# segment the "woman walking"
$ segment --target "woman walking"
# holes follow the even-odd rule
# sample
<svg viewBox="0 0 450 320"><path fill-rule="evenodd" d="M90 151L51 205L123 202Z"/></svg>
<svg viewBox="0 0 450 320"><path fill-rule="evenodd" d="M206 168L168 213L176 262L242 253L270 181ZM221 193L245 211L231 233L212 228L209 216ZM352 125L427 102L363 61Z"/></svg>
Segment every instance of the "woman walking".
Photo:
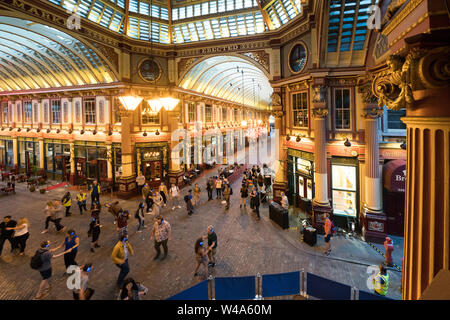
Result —
<svg viewBox="0 0 450 320"><path fill-rule="evenodd" d="M200 238L196 240L195 245L195 251L197 264L195 269L194 276L198 276L198 270L201 264L202 266L203 264L205 275L209 274L208 273L207 266L207 251L204 247L204 243L202 238Z"/></svg>
<svg viewBox="0 0 450 320"><path fill-rule="evenodd" d="M154 216L156 216L160 214L162 206L163 206L163 199L159 192L154 192L153 197L154 204L153 205L153 210Z"/></svg>
<svg viewBox="0 0 450 320"><path fill-rule="evenodd" d="M21 218L18 222L16 227L12 228L6 228L6 230L12 230L16 231L14 233L13 242L18 249L19 247L20 253L18 253L22 256L24 255L24 251L26 247L26 243L29 237L29 222L27 218Z"/></svg>
<svg viewBox="0 0 450 320"><path fill-rule="evenodd" d="M196 183L193 190L194 195L193 196L193 203L194 205L198 205L200 202L200 197L201 189L197 183Z"/></svg>
<svg viewBox="0 0 450 320"><path fill-rule="evenodd" d="M65 216L67 217L71 215L70 211L71 205L71 196L70 192L67 192L64 196L61 201L63 206L65 207L66 211Z"/></svg>
<svg viewBox="0 0 450 320"><path fill-rule="evenodd" d="M64 253L63 251L64 257L64 261L66 269L70 266L73 265L78 265L76 261L75 260L80 242L79 238L76 234L76 232L72 229L71 229L67 232L67 236L64 241L65 249Z"/></svg>
<svg viewBox="0 0 450 320"><path fill-rule="evenodd" d="M100 225L99 218L97 217L93 217L90 224L90 228L88 234L90 234L92 238L90 246L90 250L92 253L96 253L95 252L94 248L99 248L98 241L100 233Z"/></svg>
<svg viewBox="0 0 450 320"><path fill-rule="evenodd" d="M145 206L143 202L141 202L138 207L137 212L136 210L135 216L138 220L138 225L137 232L142 232L142 228L145 228L145 221L144 208Z"/></svg>
<svg viewBox="0 0 450 320"><path fill-rule="evenodd" d="M159 191L164 203L163 206L166 207L167 203L167 201L168 191L166 186L164 182L163 181L159 187Z"/></svg>
<svg viewBox="0 0 450 320"><path fill-rule="evenodd" d="M152 212L154 204L153 193L150 191L146 193L145 197L144 201L145 200L147 206L146 213Z"/></svg>
<svg viewBox="0 0 450 320"><path fill-rule="evenodd" d="M240 205L241 209L243 204L245 208L246 206L246 201L248 197L248 189L245 183L243 182L240 192L241 194Z"/></svg>
<svg viewBox="0 0 450 320"><path fill-rule="evenodd" d="M62 219L61 216L61 209L58 201L48 201L45 210L46 215L45 228L41 233L43 234L48 232L48 228L49 224L50 221L54 223L56 228L57 232L66 230L65 229L65 227L60 223Z"/></svg>

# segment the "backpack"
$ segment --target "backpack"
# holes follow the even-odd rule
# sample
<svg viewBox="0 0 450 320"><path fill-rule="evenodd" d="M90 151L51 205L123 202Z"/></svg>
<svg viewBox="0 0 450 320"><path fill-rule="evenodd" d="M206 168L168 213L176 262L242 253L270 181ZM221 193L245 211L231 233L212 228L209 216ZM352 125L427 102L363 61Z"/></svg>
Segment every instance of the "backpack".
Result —
<svg viewBox="0 0 450 320"><path fill-rule="evenodd" d="M331 220L331 229L330 227L331 231L331 234L335 234L336 232L335 227L333 222Z"/></svg>
<svg viewBox="0 0 450 320"><path fill-rule="evenodd" d="M42 259L41 258L42 253L38 250L37 250L34 256L31 258L30 265L31 268L36 270L42 267L43 263Z"/></svg>
<svg viewBox="0 0 450 320"><path fill-rule="evenodd" d="M187 204L189 200L189 196L187 195L184 196L184 200Z"/></svg>

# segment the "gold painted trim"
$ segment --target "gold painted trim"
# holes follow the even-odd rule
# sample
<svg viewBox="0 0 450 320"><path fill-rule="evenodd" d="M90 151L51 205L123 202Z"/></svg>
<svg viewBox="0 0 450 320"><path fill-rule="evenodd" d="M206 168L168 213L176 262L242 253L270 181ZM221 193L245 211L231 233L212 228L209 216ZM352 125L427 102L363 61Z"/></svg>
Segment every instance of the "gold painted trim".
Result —
<svg viewBox="0 0 450 320"><path fill-rule="evenodd" d="M382 34L386 36L390 34L410 13L424 0L411 0L391 22L382 30Z"/></svg>

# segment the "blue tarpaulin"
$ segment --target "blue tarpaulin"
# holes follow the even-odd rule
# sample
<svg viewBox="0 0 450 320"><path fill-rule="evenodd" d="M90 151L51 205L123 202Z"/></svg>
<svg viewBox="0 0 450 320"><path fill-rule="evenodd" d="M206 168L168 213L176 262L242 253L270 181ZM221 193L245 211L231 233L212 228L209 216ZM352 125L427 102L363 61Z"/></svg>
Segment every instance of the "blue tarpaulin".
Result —
<svg viewBox="0 0 450 320"><path fill-rule="evenodd" d="M299 294L300 290L300 271L293 272L280 274L262 275L262 297L270 297Z"/></svg>
<svg viewBox="0 0 450 320"><path fill-rule="evenodd" d="M347 285L330 280L307 272L307 294L311 296L319 299L328 300L351 300L351 287Z"/></svg>
<svg viewBox="0 0 450 320"><path fill-rule="evenodd" d="M255 299L255 276L249 276L247 277L219 278L215 278L215 300L232 300Z"/></svg>
<svg viewBox="0 0 450 320"><path fill-rule="evenodd" d="M393 300L391 299L386 297L360 290L359 293L359 300Z"/></svg>
<svg viewBox="0 0 450 320"><path fill-rule="evenodd" d="M206 280L202 282L171 297L166 300L208 300L208 281Z"/></svg>

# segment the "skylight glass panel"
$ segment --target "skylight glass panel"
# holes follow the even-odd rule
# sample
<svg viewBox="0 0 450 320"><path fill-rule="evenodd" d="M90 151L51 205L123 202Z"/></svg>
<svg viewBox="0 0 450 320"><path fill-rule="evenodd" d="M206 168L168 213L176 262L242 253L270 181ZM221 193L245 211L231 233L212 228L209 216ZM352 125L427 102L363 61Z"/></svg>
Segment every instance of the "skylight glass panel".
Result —
<svg viewBox="0 0 450 320"><path fill-rule="evenodd" d="M243 0L235 0L235 9L238 10L243 8Z"/></svg>
<svg viewBox="0 0 450 320"><path fill-rule="evenodd" d="M120 8L124 9L125 7L125 0L117 0L117 4Z"/></svg>
<svg viewBox="0 0 450 320"><path fill-rule="evenodd" d="M169 29L168 25L162 24L160 26L160 42L163 43L168 44L169 42Z"/></svg>
<svg viewBox="0 0 450 320"><path fill-rule="evenodd" d="M184 40L184 42L189 42L191 41L190 39L190 35L187 27L184 23L182 26L181 24L181 29Z"/></svg>
<svg viewBox="0 0 450 320"><path fill-rule="evenodd" d="M98 21L103 10L104 4L99 1L95 1L95 2L90 13L88 17L89 20L96 22Z"/></svg>
<svg viewBox="0 0 450 320"><path fill-rule="evenodd" d="M227 19L225 18L220 18L219 22L221 34L221 37L228 37L230 36L230 32L228 28Z"/></svg>
<svg viewBox="0 0 450 320"><path fill-rule="evenodd" d="M231 36L233 37L238 35L237 28L236 24L235 17L228 17L228 23L230 35Z"/></svg>
<svg viewBox="0 0 450 320"><path fill-rule="evenodd" d="M200 16L202 15L201 6L200 4L195 4L194 7L194 16Z"/></svg>
<svg viewBox="0 0 450 320"><path fill-rule="evenodd" d="M175 21L173 20L178 20L178 8L174 8L173 10L172 8L172 20Z"/></svg>
<svg viewBox="0 0 450 320"><path fill-rule="evenodd" d="M100 21L100 25L105 27L109 27L114 11L112 8L108 7L106 7L104 11Z"/></svg>
<svg viewBox="0 0 450 320"><path fill-rule="evenodd" d="M138 0L129 0L129 11L132 12L137 13L138 11Z"/></svg>
<svg viewBox="0 0 450 320"><path fill-rule="evenodd" d="M285 8L288 15L290 19L293 19L296 15L296 13L290 1L291 0L284 0L282 1L284 8Z"/></svg>
<svg viewBox="0 0 450 320"><path fill-rule="evenodd" d="M57 5L62 5L62 7L69 11L74 12L75 11L75 7L77 3L77 1L75 0L68 0L62 1L62 3L60 4L60 2L59 0L57 1L49 1L56 4L58 4Z"/></svg>
<svg viewBox="0 0 450 320"><path fill-rule="evenodd" d="M146 2L141 1L139 5L139 13L145 15L149 15L149 4Z"/></svg>
<svg viewBox="0 0 450 320"><path fill-rule="evenodd" d="M217 1L210 1L209 4L209 10L210 14L211 14L217 13Z"/></svg>
<svg viewBox="0 0 450 320"><path fill-rule="evenodd" d="M251 35L255 34L255 25L254 18L252 14L247 14L245 17L246 28L247 30L247 34Z"/></svg>
<svg viewBox="0 0 450 320"><path fill-rule="evenodd" d="M218 0L218 12L225 12L226 10L225 0Z"/></svg>
<svg viewBox="0 0 450 320"><path fill-rule="evenodd" d="M190 34L191 36L191 40L194 41L198 41L199 39L194 23L189 23L188 25Z"/></svg>
<svg viewBox="0 0 450 320"><path fill-rule="evenodd" d="M276 2L275 4L275 8L276 12L280 18L280 19L283 25L289 21L286 14L282 8L279 2Z"/></svg>
<svg viewBox="0 0 450 320"><path fill-rule="evenodd" d="M78 4L77 14L84 18L86 18L89 12L90 7L92 3L92 1L90 0L83 0Z"/></svg>
<svg viewBox="0 0 450 320"><path fill-rule="evenodd" d="M189 18L193 17L193 6L191 5L189 6L187 6L186 9L186 17Z"/></svg>
<svg viewBox="0 0 450 320"><path fill-rule="evenodd" d="M140 22L140 39L143 40L149 40L149 22L146 20L141 19Z"/></svg>
<svg viewBox="0 0 450 320"><path fill-rule="evenodd" d="M236 19L237 28L239 36L240 35L246 35L247 33L245 22L245 20L244 16L237 16Z"/></svg>
<svg viewBox="0 0 450 320"><path fill-rule="evenodd" d="M156 18L160 18L160 15L159 6L155 5L152 5L151 10L151 16Z"/></svg>
<svg viewBox="0 0 450 320"><path fill-rule="evenodd" d="M164 7L162 7L160 8L161 12L160 18L164 20L168 20L168 9Z"/></svg>
<svg viewBox="0 0 450 320"><path fill-rule="evenodd" d="M210 40L214 39L214 34L211 26L211 22L208 20L207 20L203 21L203 22L205 33L206 39Z"/></svg>
<svg viewBox="0 0 450 320"><path fill-rule="evenodd" d="M255 19L256 33L263 33L265 30L265 26L262 15L259 11L255 13Z"/></svg>
<svg viewBox="0 0 450 320"><path fill-rule="evenodd" d="M179 9L179 19L184 19L186 18L186 14L185 7L181 7L177 9Z"/></svg>
<svg viewBox="0 0 450 320"><path fill-rule="evenodd" d="M205 33L202 22L196 22L195 24L197 31L199 40L206 40Z"/></svg>
<svg viewBox="0 0 450 320"><path fill-rule="evenodd" d="M271 7L270 6L267 10L267 12L275 28L279 28L281 25L281 24L276 14L275 13L274 9Z"/></svg>
<svg viewBox="0 0 450 320"><path fill-rule="evenodd" d="M111 30L118 31L122 23L122 17L123 17L121 13L117 12L116 12L113 17L111 23L109 27Z"/></svg>
<svg viewBox="0 0 450 320"><path fill-rule="evenodd" d="M154 22L153 21L151 28L151 41L154 42L159 42L159 24Z"/></svg>
<svg viewBox="0 0 450 320"><path fill-rule="evenodd" d="M138 23L139 23L138 19L131 17L129 17L129 25L128 36L130 36L132 38L138 39L139 37L139 27Z"/></svg>
<svg viewBox="0 0 450 320"><path fill-rule="evenodd" d="M221 38L220 28L219 21L216 19L212 19L211 22L212 27L214 34L214 38L216 39Z"/></svg>
<svg viewBox="0 0 450 320"><path fill-rule="evenodd" d="M174 26L175 38L175 42L178 43L182 43L184 42L180 26Z"/></svg>
<svg viewBox="0 0 450 320"><path fill-rule="evenodd" d="M203 2L202 5L201 11L202 15L206 15L209 14L209 2Z"/></svg>
<svg viewBox="0 0 450 320"><path fill-rule="evenodd" d="M62 4L61 3L60 4L61 0L50 0L48 1L54 4L58 5Z"/></svg>
<svg viewBox="0 0 450 320"><path fill-rule="evenodd" d="M245 8L249 8L253 7L253 1L251 0L244 0L244 6Z"/></svg>
<svg viewBox="0 0 450 320"><path fill-rule="evenodd" d="M227 11L231 11L234 10L234 0L226 0L226 9Z"/></svg>

